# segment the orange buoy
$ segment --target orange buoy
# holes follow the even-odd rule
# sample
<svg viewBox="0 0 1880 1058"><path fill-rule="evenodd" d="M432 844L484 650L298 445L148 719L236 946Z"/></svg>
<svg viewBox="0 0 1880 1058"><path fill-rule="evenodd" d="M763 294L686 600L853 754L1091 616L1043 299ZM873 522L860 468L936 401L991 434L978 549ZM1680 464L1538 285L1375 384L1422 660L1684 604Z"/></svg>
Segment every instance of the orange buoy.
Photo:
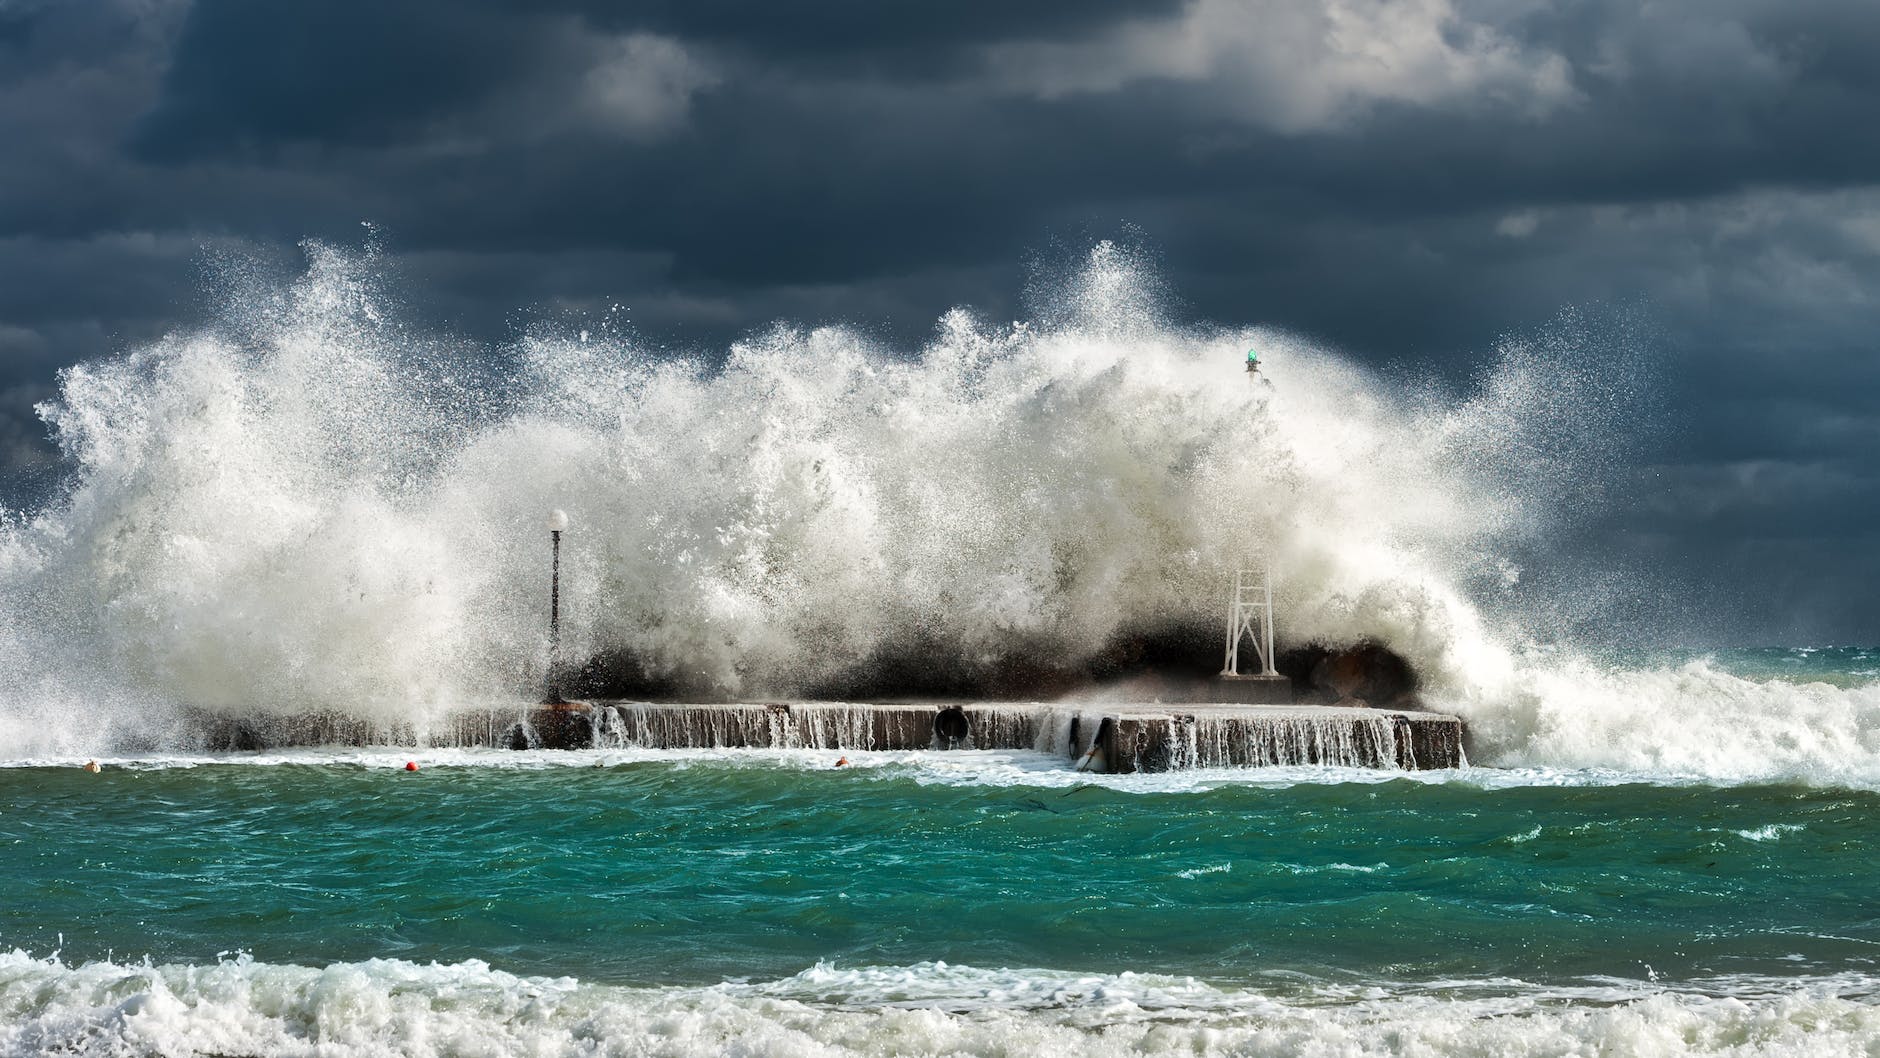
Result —
<svg viewBox="0 0 1880 1058"><path fill-rule="evenodd" d="M404 770L410 772L414 772L418 770L418 765L413 761L408 761Z"/></svg>
<svg viewBox="0 0 1880 1058"><path fill-rule="evenodd" d="M101 765L95 760L90 760L83 766L85 770L95 774L101 772Z"/></svg>
<svg viewBox="0 0 1880 1058"><path fill-rule="evenodd" d="M835 765L837 767L841 767L849 764L848 758L844 757L839 758Z"/></svg>

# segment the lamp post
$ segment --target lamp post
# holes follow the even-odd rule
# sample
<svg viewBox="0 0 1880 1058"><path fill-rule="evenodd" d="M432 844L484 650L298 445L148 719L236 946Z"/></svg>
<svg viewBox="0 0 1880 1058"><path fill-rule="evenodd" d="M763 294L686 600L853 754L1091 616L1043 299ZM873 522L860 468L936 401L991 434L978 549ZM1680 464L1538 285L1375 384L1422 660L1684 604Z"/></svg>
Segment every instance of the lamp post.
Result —
<svg viewBox="0 0 1880 1058"><path fill-rule="evenodd" d="M568 528L569 518L565 511L554 508L550 513L547 521L552 543L550 638L545 704L564 704L560 690L559 651L559 570L562 533Z"/></svg>

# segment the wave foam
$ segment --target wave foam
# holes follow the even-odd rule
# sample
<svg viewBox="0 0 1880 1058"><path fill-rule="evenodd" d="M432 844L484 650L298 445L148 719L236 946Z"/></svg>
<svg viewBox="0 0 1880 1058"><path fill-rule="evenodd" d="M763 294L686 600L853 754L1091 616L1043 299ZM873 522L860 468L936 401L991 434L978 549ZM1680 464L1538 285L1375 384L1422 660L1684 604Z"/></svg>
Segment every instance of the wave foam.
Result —
<svg viewBox="0 0 1880 1058"><path fill-rule="evenodd" d="M1608 770L1644 775L1698 777L1736 782L1789 781L1870 788L1880 784L1880 682L1841 688L1824 682L1740 678L1705 660L1656 669L1626 669L1573 658L1552 657L1525 664L1506 678L1472 685L1449 704L1469 721L1472 735L1485 747L1480 756L1499 765Z"/></svg>
<svg viewBox="0 0 1880 1058"><path fill-rule="evenodd" d="M426 966L384 959L314 968L229 960L210 965L65 964L16 952L0 956L0 1054L82 1053L108 1055L245 1054L343 1056L530 1055L848 1055L852 1054L1101 1056L1155 1053L1327 1056L1490 1054L1505 1056L1584 1054L1783 1056L1867 1053L1880 1043L1880 1012L1871 978L1841 977L1791 981L1720 982L1727 987L1677 991L1626 981L1547 990L1506 981L1440 983L1422 988L1316 987L1268 993L1220 988L1187 978L974 969L936 964L844 970L820 965L783 981L696 988L631 988L510 975L479 962Z"/></svg>

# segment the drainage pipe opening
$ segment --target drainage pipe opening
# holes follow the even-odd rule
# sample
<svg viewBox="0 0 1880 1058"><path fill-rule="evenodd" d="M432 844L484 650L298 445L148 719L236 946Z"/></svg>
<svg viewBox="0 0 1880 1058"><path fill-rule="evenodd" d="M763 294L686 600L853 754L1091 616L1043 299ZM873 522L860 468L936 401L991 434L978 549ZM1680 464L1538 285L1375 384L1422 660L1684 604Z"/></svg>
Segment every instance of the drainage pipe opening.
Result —
<svg viewBox="0 0 1880 1058"><path fill-rule="evenodd" d="M943 748L956 748L967 744L971 731L970 723L963 709L957 706L951 706L939 710L934 717L933 726L936 742Z"/></svg>

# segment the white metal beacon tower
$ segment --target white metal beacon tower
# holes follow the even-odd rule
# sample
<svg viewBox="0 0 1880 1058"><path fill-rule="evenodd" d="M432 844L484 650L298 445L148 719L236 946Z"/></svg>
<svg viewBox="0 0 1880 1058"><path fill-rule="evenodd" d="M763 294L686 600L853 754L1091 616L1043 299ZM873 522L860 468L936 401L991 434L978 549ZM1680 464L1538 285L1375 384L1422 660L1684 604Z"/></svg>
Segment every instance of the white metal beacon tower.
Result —
<svg viewBox="0 0 1880 1058"><path fill-rule="evenodd" d="M1265 704L1291 701L1290 681L1279 674L1275 666L1272 577L1270 560L1262 557L1235 570L1232 594L1227 607L1224 664L1218 684L1217 701ZM1245 372L1250 385L1257 387L1271 384L1261 376L1258 352L1252 348L1247 352ZM1258 669L1242 672L1242 643L1249 645Z"/></svg>
<svg viewBox="0 0 1880 1058"><path fill-rule="evenodd" d="M1225 659L1221 677L1237 677L1245 675L1240 670L1240 646L1243 640L1250 640L1260 667L1257 676L1272 677L1279 675L1274 666L1272 595L1269 568L1263 565L1259 570L1236 570L1234 592L1229 602Z"/></svg>

